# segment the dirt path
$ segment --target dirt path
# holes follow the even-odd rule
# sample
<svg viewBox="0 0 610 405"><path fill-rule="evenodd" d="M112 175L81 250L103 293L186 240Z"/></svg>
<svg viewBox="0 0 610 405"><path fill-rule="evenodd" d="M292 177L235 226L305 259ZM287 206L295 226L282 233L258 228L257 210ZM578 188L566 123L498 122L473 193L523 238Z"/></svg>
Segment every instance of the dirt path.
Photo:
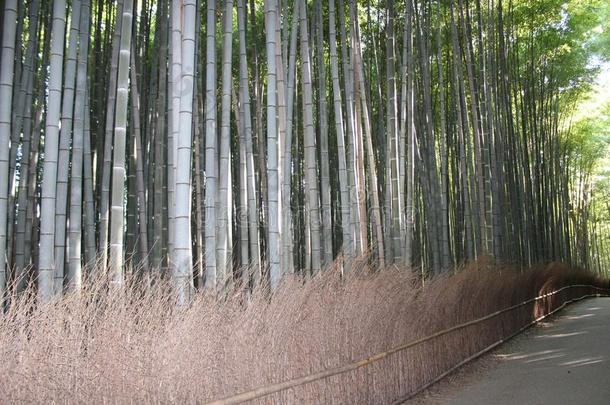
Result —
<svg viewBox="0 0 610 405"><path fill-rule="evenodd" d="M492 355L495 359L483 360L483 366L479 368L475 366L436 389L413 401L418 404L444 404L459 405L490 404L543 405L610 404L610 298L597 298L573 304L550 323L537 327L525 335L504 346Z"/></svg>

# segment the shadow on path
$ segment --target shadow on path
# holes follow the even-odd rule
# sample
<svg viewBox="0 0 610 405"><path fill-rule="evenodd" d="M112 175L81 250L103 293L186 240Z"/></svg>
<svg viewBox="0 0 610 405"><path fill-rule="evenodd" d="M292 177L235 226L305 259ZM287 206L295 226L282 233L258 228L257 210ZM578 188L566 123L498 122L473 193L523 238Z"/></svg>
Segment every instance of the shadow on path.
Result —
<svg viewBox="0 0 610 405"><path fill-rule="evenodd" d="M531 332L513 341L499 349L494 355L498 360L495 364L473 378L462 378L459 385L452 384L452 388L436 396L428 397L425 403L465 405L484 404L514 405L570 404L603 405L610 404L610 298L596 298L571 305L552 321L537 327Z"/></svg>

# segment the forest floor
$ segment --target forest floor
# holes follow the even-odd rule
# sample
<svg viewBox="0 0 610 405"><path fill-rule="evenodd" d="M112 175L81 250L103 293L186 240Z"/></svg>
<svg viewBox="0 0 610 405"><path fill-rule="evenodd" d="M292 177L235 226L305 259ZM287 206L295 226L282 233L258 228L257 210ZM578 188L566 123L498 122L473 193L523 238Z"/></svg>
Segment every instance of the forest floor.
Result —
<svg viewBox="0 0 610 405"><path fill-rule="evenodd" d="M550 322L539 325L485 357L473 363L417 397L411 402L418 405L505 404L535 405L550 404L608 404L610 400L610 318L610 298L597 298L573 304Z"/></svg>

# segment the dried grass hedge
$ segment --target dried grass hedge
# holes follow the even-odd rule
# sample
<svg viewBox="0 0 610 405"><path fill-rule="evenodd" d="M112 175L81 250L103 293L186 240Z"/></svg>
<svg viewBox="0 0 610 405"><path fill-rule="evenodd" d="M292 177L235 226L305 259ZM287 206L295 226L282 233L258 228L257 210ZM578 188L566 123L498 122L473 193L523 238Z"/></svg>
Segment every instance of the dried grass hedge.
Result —
<svg viewBox="0 0 610 405"><path fill-rule="evenodd" d="M566 285L591 284L605 287L608 283L589 274L555 264L522 272L480 261L452 275L439 276L422 286L421 280L405 269L387 269L381 272L359 271L342 280L336 269L304 283L298 278L287 279L271 299L261 290L247 299L237 288L221 300L209 294L199 293L189 309L175 310L166 284L160 283L145 291L133 284L121 293L107 289L102 276L87 282L81 294L69 294L46 306L36 306L31 293L13 299L5 315L0 317L0 398L6 403L200 403L352 362L454 325L462 323ZM533 304L390 356L367 367L271 395L260 400L264 403L388 403L415 390L463 359L523 326L539 315L559 306L567 299L587 293L582 289L568 289L546 301L544 306Z"/></svg>

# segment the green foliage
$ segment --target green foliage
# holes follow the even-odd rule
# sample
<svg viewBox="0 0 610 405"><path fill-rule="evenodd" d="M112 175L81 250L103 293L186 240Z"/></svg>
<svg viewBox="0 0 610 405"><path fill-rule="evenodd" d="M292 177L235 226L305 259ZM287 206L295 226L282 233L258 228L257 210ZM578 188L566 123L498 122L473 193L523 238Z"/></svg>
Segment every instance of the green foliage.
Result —
<svg viewBox="0 0 610 405"><path fill-rule="evenodd" d="M602 163L602 159L606 156L610 142L610 103L603 108L603 113L593 117L586 117L575 123L572 128L566 142L568 151L574 159L580 162L576 170L591 172Z"/></svg>
<svg viewBox="0 0 610 405"><path fill-rule="evenodd" d="M591 58L601 45L600 16L600 11L609 7L602 0L586 1L580 1L576 0L567 2L554 0L539 0L537 1L521 1L515 7L512 16L515 23L518 36L527 40L520 43L519 50L519 59L533 62L535 71L552 77L554 81L551 85L564 91L572 91L576 88L589 86L597 74L597 67L591 63ZM522 69L531 69L527 64L523 64Z"/></svg>
<svg viewBox="0 0 610 405"><path fill-rule="evenodd" d="M607 60L610 60L610 2L604 1L598 1L594 2L599 4L595 10L595 14L597 17L598 25L592 29L590 45L593 51Z"/></svg>
<svg viewBox="0 0 610 405"><path fill-rule="evenodd" d="M605 262L608 260L607 253L610 246L610 145L610 99L607 94L609 88L608 70L602 72L595 90L588 93L588 97L583 100L575 114L575 121L565 140L566 150L572 163L572 175L573 187L583 190L591 190L590 195L587 193L581 197L586 199L584 209L588 211L586 216L589 221L590 232L594 237L592 242L594 246L595 256Z"/></svg>

